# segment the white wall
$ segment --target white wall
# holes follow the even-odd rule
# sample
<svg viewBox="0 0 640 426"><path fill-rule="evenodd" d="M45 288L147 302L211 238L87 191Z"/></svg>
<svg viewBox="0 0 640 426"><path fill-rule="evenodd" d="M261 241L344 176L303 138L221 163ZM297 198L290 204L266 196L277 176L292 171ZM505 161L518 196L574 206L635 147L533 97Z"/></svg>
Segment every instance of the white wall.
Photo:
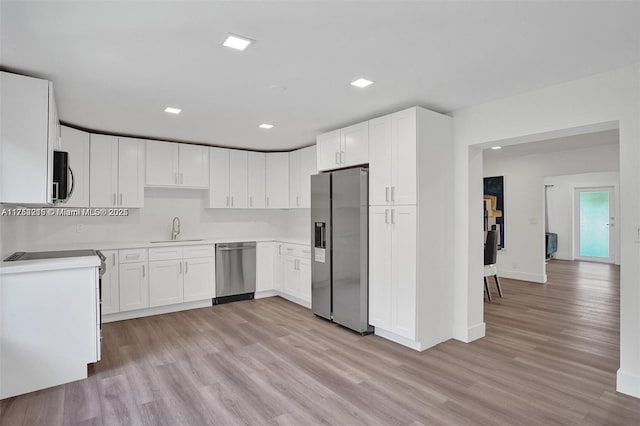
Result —
<svg viewBox="0 0 640 426"><path fill-rule="evenodd" d="M198 238L279 238L286 237L306 241L310 238L308 230L309 220L305 221L305 210L308 217L309 209L300 210L242 209L233 210L204 208L207 204L207 192L200 190L145 188L145 207L141 209L129 209L130 215L126 217L0 217L0 224L3 256L19 250L31 250L46 249L50 247L58 248L76 243L94 243L98 249L101 242L135 242L170 239L172 217L177 216L181 219L181 239ZM83 224L85 230L81 233L76 232L77 223Z"/></svg>
<svg viewBox="0 0 640 426"><path fill-rule="evenodd" d="M608 145L601 147L514 157L494 156L485 156L483 163L483 176L504 176L505 249L498 251L498 269L500 276L517 279L542 283L546 282L544 227L544 176L602 171L615 171L619 169L619 145Z"/></svg>
<svg viewBox="0 0 640 426"><path fill-rule="evenodd" d="M497 144L504 145L536 140L541 140L604 129L602 123L618 124L620 133L620 186L621 210L619 224L621 228L621 276L620 367L618 371L617 390L640 397L640 244L636 243L635 226L640 223L640 134L639 130L640 80L640 68L635 65L459 110L454 113L455 145L454 239L456 266L452 272L454 289L454 335L465 342L480 337L478 331L483 329L482 248L483 241L482 218L475 207L482 202L482 165L480 148Z"/></svg>
<svg viewBox="0 0 640 426"><path fill-rule="evenodd" d="M547 198L549 231L558 234L558 250L554 258L565 260L575 260L574 246L575 206L575 189L580 188L609 186L614 188L614 216L616 218L620 209L619 196L619 172L606 172L602 173L592 173L544 177L544 185L554 185L549 189ZM615 233L614 239L617 243L613 249L614 262L620 265L620 230L619 226L612 226L611 231Z"/></svg>

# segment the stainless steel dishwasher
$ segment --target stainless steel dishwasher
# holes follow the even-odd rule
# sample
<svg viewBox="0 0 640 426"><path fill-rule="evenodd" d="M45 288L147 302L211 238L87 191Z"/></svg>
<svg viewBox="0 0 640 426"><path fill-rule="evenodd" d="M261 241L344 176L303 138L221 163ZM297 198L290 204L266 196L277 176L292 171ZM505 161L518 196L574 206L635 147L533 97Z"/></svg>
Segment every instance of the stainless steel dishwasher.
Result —
<svg viewBox="0 0 640 426"><path fill-rule="evenodd" d="M213 299L213 304L218 304L235 301L253 299L256 287L256 242L240 242L238 243L232 243L216 244L216 298Z"/></svg>

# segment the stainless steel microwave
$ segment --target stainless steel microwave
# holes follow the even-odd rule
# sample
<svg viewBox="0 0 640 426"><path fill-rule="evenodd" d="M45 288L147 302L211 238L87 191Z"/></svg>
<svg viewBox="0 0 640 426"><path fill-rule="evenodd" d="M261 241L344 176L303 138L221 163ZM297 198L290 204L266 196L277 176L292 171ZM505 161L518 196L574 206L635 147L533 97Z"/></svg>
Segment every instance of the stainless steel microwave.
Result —
<svg viewBox="0 0 640 426"><path fill-rule="evenodd" d="M54 202L59 203L66 203L73 193L74 187L74 178L73 173L69 164L69 156L68 152L60 151L53 151L53 180L52 197Z"/></svg>

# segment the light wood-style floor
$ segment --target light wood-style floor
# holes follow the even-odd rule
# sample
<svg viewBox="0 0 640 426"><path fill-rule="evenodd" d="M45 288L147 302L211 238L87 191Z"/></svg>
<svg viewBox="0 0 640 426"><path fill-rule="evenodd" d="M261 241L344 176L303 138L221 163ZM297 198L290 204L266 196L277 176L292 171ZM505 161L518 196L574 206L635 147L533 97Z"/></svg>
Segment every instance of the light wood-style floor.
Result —
<svg viewBox="0 0 640 426"><path fill-rule="evenodd" d="M615 375L618 365L618 267L601 264L553 261L548 265L549 283L544 285L502 279L505 297L486 304L487 337L470 344L449 341L421 354L372 335L363 337L313 316L308 310L277 297L107 324L104 331L103 360L94 367L89 379L2 401L1 425L194 425L271 424L294 425L321 424L343 425L520 424L613 424L640 425L640 400L615 393Z"/></svg>

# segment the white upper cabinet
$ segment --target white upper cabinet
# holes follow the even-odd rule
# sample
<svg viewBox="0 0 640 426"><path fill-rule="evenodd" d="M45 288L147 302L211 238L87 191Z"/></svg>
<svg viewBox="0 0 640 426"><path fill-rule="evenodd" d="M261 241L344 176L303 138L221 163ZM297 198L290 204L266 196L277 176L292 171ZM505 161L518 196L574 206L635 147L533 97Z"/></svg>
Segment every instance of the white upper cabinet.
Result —
<svg viewBox="0 0 640 426"><path fill-rule="evenodd" d="M285 209L289 207L289 163L289 155L286 153L266 153L266 208Z"/></svg>
<svg viewBox="0 0 640 426"><path fill-rule="evenodd" d="M209 183L209 155L208 148L203 146L157 141L146 141L147 160L146 165L146 186L174 187L207 188Z"/></svg>
<svg viewBox="0 0 640 426"><path fill-rule="evenodd" d="M322 134L318 136L316 141L317 155L317 171L323 171L341 168L340 156L341 148L341 143L340 130L334 130L334 131Z"/></svg>
<svg viewBox="0 0 640 426"><path fill-rule="evenodd" d="M207 147L188 144L179 144L179 181L181 186L195 188L207 188L209 183L209 156Z"/></svg>
<svg viewBox="0 0 640 426"><path fill-rule="evenodd" d="M391 202L397 205L416 205L417 183L417 108L411 108L409 109L392 114L392 136L391 143L392 147L391 164L391 170L392 178L390 194Z"/></svg>
<svg viewBox="0 0 640 426"><path fill-rule="evenodd" d="M145 156L145 145L143 140L130 138L119 138L118 151L118 191L119 195L118 204L119 207L125 207L140 208L144 206L144 178Z"/></svg>
<svg viewBox="0 0 640 426"><path fill-rule="evenodd" d="M53 88L51 83L45 80L4 72L0 72L0 153L0 203L20 203L42 205L52 203L53 177L53 149L59 149L59 125L53 97Z"/></svg>
<svg viewBox="0 0 640 426"><path fill-rule="evenodd" d="M369 126L368 122L364 122L341 129L340 133L341 139L341 154L340 152L341 167L345 167L366 164L369 162Z"/></svg>
<svg viewBox="0 0 640 426"><path fill-rule="evenodd" d="M316 147L313 146L290 152L289 155L289 208L310 208L310 176L317 173L316 164Z"/></svg>
<svg viewBox="0 0 640 426"><path fill-rule="evenodd" d="M61 150L68 152L69 167L73 176L73 191L70 198L64 205L66 207L89 207L90 197L90 134L85 132L64 126L61 126Z"/></svg>
<svg viewBox="0 0 640 426"><path fill-rule="evenodd" d="M117 207L118 179L118 137L112 136L90 134L90 207Z"/></svg>
<svg viewBox="0 0 640 426"><path fill-rule="evenodd" d="M146 141L146 153L147 157L146 164L146 186L174 186L178 184L178 144L169 142L151 141Z"/></svg>
<svg viewBox="0 0 640 426"><path fill-rule="evenodd" d="M230 207L229 186L230 171L229 166L229 149L210 147L210 171L209 194L209 208L225 208Z"/></svg>
<svg viewBox="0 0 640 426"><path fill-rule="evenodd" d="M266 175L266 154L257 152L248 152L248 208L264 208L266 204L266 185L265 181Z"/></svg>
<svg viewBox="0 0 640 426"><path fill-rule="evenodd" d="M248 151L233 150L221 148L210 148L210 159L209 208L246 208L248 204L248 169Z"/></svg>
<svg viewBox="0 0 640 426"><path fill-rule="evenodd" d="M369 199L371 205L416 205L417 177L416 171L417 157L417 141L416 108L411 108L406 110L371 120L369 124L370 136L369 140L370 168Z"/></svg>
<svg viewBox="0 0 640 426"><path fill-rule="evenodd" d="M233 208L246 208L248 205L248 151L232 150L230 152L230 168L229 185L230 207Z"/></svg>
<svg viewBox="0 0 640 426"><path fill-rule="evenodd" d="M365 164L369 163L369 122L363 122L348 127L323 134L317 137L317 171L331 170Z"/></svg>
<svg viewBox="0 0 640 426"><path fill-rule="evenodd" d="M138 208L144 206L144 159L145 149L144 140L92 134L90 140L90 207L123 207Z"/></svg>
<svg viewBox="0 0 640 426"><path fill-rule="evenodd" d="M300 207L301 179L301 151L299 150L289 152L289 208L296 208Z"/></svg>
<svg viewBox="0 0 640 426"><path fill-rule="evenodd" d="M300 207L307 208L311 208L311 186L310 182L311 176L318 173L317 167L316 154L317 151L315 146L311 146L301 150L301 170Z"/></svg>

